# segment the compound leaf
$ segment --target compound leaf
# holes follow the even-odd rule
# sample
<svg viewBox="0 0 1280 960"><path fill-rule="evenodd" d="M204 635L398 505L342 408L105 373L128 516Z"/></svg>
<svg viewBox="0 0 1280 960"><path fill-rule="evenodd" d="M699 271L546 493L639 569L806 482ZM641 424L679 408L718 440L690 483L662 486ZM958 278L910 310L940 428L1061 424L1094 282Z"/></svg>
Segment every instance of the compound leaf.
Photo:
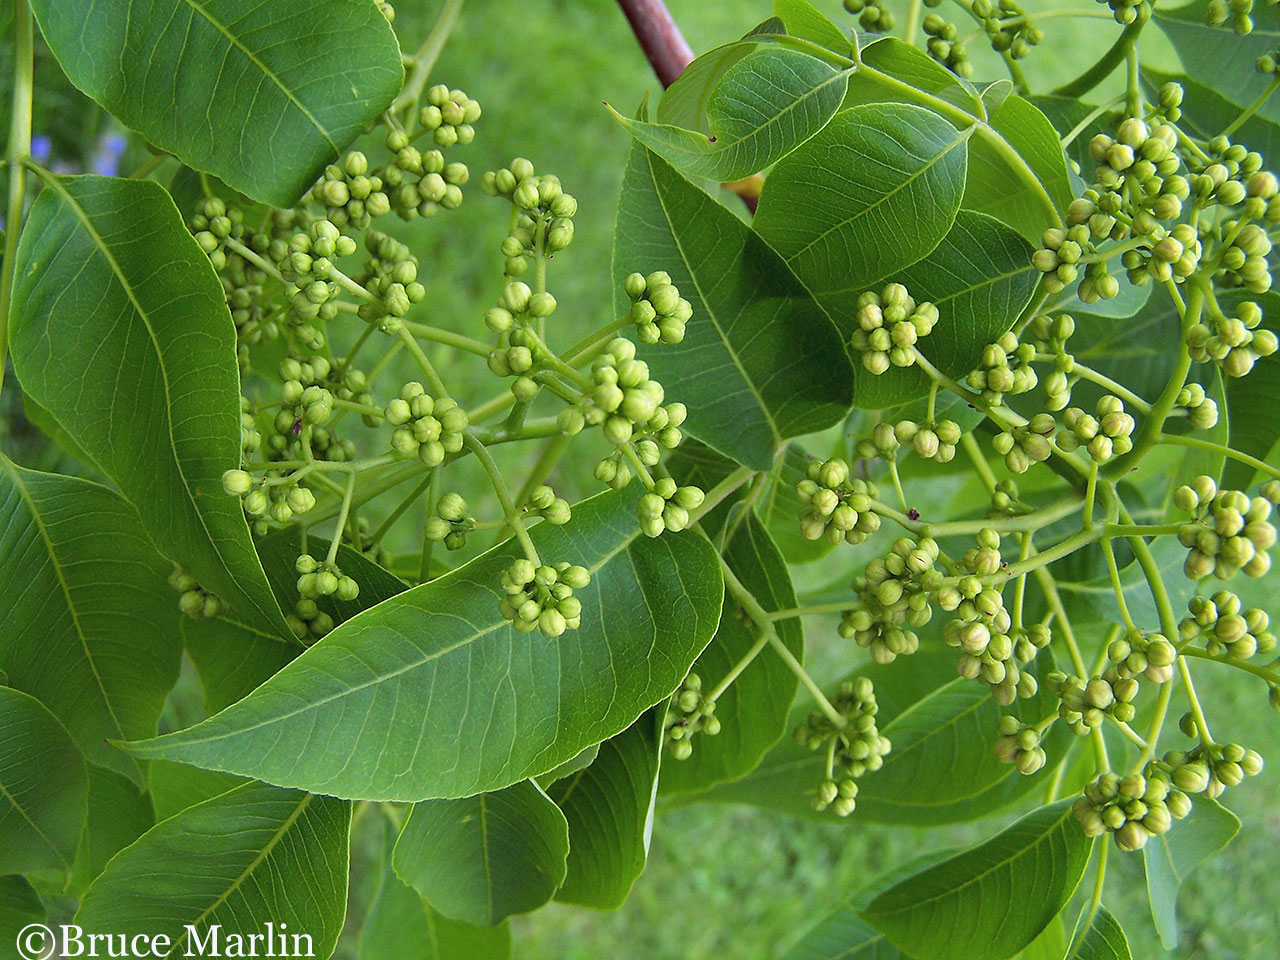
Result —
<svg viewBox="0 0 1280 960"><path fill-rule="evenodd" d="M26 470L0 456L0 621L5 624L5 642L0 645L0 668L12 686L36 697L59 718L90 761L143 782L138 762L105 741L153 736L169 690L177 679L179 660L177 597L165 581L170 569L143 534L137 512L111 489L81 479Z"/></svg>
<svg viewBox="0 0 1280 960"><path fill-rule="evenodd" d="M129 747L140 756L162 757L349 798L412 800L466 796L503 787L554 768L589 745L621 731L649 707L670 694L713 635L724 589L711 543L695 532L650 539L639 536L635 515L638 490L599 495L574 507L573 519L563 527L539 526L531 534L542 557L578 562L592 570L592 584L577 593L583 602L582 627L555 639L517 632L499 613L500 579L520 551L514 543L504 544L436 580L390 598L341 625L241 701L200 725Z"/></svg>
<svg viewBox="0 0 1280 960"><path fill-rule="evenodd" d="M569 843L569 827L559 807L531 780L523 780L503 789L466 798L429 800L413 805L395 846L393 865L400 878L419 892L434 911L472 925L491 926L514 914L527 913L549 902L565 878Z"/></svg>
<svg viewBox="0 0 1280 960"><path fill-rule="evenodd" d="M240 503L221 489L221 474L240 463L240 405L234 329L221 285L208 260L187 231L165 190L153 181L90 176L46 177L46 187L33 205L17 249L10 339L13 363L24 390L46 409L138 510L143 527L162 554L186 566L203 587L217 594L258 630L290 636L256 554Z"/></svg>
<svg viewBox="0 0 1280 960"><path fill-rule="evenodd" d="M838 421L849 407L851 371L835 328L778 255L751 228L638 142L632 151L622 189L612 258L616 289L621 291L623 277L634 271L666 270L695 310L682 344L657 346L643 352L670 397L688 405L687 432L735 460L758 470L769 470L776 448L787 438L822 429ZM624 295L618 308L627 309Z"/></svg>
<svg viewBox="0 0 1280 960"><path fill-rule="evenodd" d="M399 48L389 24L375 4L358 0L292 0L288 3L246 4L227 0L103 0L88 5L57 0L36 0L32 5L42 34L72 82L125 124L194 168L211 172L251 197L282 207L291 206L331 160L392 102L404 79Z"/></svg>
<svg viewBox="0 0 1280 960"><path fill-rule="evenodd" d="M275 936L307 935L316 958L331 955L346 912L350 805L338 800L251 783L189 808L160 823L114 857L84 896L74 922L87 931L168 936L177 956L215 940L223 952L239 935L246 955L249 935L262 936L266 924L275 925Z"/></svg>

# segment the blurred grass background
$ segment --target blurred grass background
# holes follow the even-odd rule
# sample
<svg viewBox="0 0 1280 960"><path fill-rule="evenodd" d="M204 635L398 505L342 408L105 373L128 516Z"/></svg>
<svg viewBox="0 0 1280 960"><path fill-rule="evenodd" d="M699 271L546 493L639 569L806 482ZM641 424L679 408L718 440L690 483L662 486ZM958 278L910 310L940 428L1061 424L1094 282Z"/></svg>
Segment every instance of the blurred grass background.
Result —
<svg viewBox="0 0 1280 960"><path fill-rule="evenodd" d="M523 154L542 172L554 172L580 201L575 243L551 266L550 285L560 304L553 326L559 343L567 343L612 319L610 264L614 208L630 142L602 105L603 100L628 113L647 90L655 100L661 91L613 0L470 0L432 77L465 90L485 106L476 142L459 153L472 169L473 183L462 209L395 230L418 253L430 295L419 318L485 338L481 317L502 289L500 242L505 233L506 212L478 190L478 175ZM523 960L747 960L777 956L801 933L878 874L925 850L983 839L1013 818L1007 811L984 823L918 830L841 822L798 822L740 807L693 805L660 809L649 864L624 908L610 914L554 905L512 923L515 955ZM1230 792L1225 799L1246 824L1228 851L1195 872L1181 896L1182 947L1163 952L1148 918L1140 858L1113 855L1106 900L1126 926L1136 959L1263 960L1280 956L1280 878L1272 862L1280 840L1280 817L1274 777L1280 766L1276 720L1259 685L1229 674L1201 670L1200 685L1219 737L1243 741L1263 753L1273 772ZM1083 69L1119 29L1106 22L1063 18L1044 22L1047 40L1024 65L1035 90ZM771 0L667 0L695 53L736 38L771 14ZM397 0L397 27L405 50L412 50L431 24L441 0ZM852 666L831 622L810 624L810 660L844 673ZM450 360L442 369L464 403L484 400L495 388L475 357L475 376ZM853 571L866 559L838 551L836 560L794 571L810 587ZM553 481L572 493L595 461L587 449L560 468ZM978 79L1003 77L998 63L973 44ZM1144 38L1144 54L1167 67L1169 55L1153 29ZM367 851L357 850L353 892L368 888ZM1090 0L1034 1L1027 6L1103 10ZM854 22L836 0L814 1L843 24ZM354 957L354 929L343 938L339 956ZM503 450L503 458L533 457L537 451ZM902 21L906 0L887 0ZM122 169L138 158L133 146Z"/></svg>

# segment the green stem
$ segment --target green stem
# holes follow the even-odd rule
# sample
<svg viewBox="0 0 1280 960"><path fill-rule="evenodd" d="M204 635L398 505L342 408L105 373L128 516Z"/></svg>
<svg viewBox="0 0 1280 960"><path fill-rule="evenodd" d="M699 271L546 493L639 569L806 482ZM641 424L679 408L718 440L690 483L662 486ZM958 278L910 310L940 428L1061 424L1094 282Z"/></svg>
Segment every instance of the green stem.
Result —
<svg viewBox="0 0 1280 960"><path fill-rule="evenodd" d="M430 578L431 563L434 546L434 541L424 536L420 555L419 576L419 583L426 583ZM429 490L429 509L432 509L438 498L440 482L442 471L441 467L437 465L431 472L427 482Z"/></svg>
<svg viewBox="0 0 1280 960"><path fill-rule="evenodd" d="M1070 146L1078 136L1104 114L1126 99L1126 94L1119 94L1092 110L1061 139L1061 145L1065 148ZM1109 17L1109 14L1102 14Z"/></svg>
<svg viewBox="0 0 1280 960"><path fill-rule="evenodd" d="M130 179L143 179L149 177L151 173L155 172L168 158L167 154L159 153L161 154L154 154L145 161L130 175Z"/></svg>
<svg viewBox="0 0 1280 960"><path fill-rule="evenodd" d="M778 620L798 617L842 613L857 606L858 601L855 597L846 601L802 606L773 612L768 615L771 620Z"/></svg>
<svg viewBox="0 0 1280 960"><path fill-rule="evenodd" d="M1208 728L1207 722L1201 705L1198 699L1188 665L1184 658L1179 657L1177 662L1180 676L1183 682L1193 722L1202 743L1210 745L1214 742Z"/></svg>
<svg viewBox="0 0 1280 960"><path fill-rule="evenodd" d="M990 493L994 493L998 484L996 477L980 448L975 437L969 432L964 432L961 437L961 444L984 485Z"/></svg>
<svg viewBox="0 0 1280 960"><path fill-rule="evenodd" d="M1094 512L1099 468L1097 462L1093 461L1090 466L1086 489L1083 516L1083 526L1085 530L1091 529L1094 522L1093 516Z"/></svg>
<svg viewBox="0 0 1280 960"><path fill-rule="evenodd" d="M1228 446L1194 437L1178 435L1161 434L1157 442L1161 444L1170 444L1184 446L1204 450L1223 455L1229 458L1234 459L1274 478L1280 478L1280 470L1251 455L1236 450Z"/></svg>
<svg viewBox="0 0 1280 960"><path fill-rule="evenodd" d="M619 331L634 324L629 314L628 314L592 333L564 352L564 360L571 365L576 365L599 344L606 343Z"/></svg>
<svg viewBox="0 0 1280 960"><path fill-rule="evenodd" d="M702 504L695 510L690 513L690 525L697 522L752 477L755 473L751 468L743 466L736 469L718 483L706 493Z"/></svg>
<svg viewBox="0 0 1280 960"><path fill-rule="evenodd" d="M910 0L904 31L904 40L911 45L915 47L922 17L923 0Z"/></svg>
<svg viewBox="0 0 1280 960"><path fill-rule="evenodd" d="M353 472L348 475L348 480L341 504L333 537L326 558L326 562L331 565L335 563L339 548L341 544L343 530L346 525L351 508L356 482L356 474Z"/></svg>
<svg viewBox="0 0 1280 960"><path fill-rule="evenodd" d="M1120 398L1143 414L1149 414L1151 410L1151 404L1122 384L1077 360L1072 365L1071 372L1084 379L1103 387ZM1035 359L1048 361L1055 359L1051 354L1039 354Z"/></svg>
<svg viewBox="0 0 1280 960"><path fill-rule="evenodd" d="M497 496L505 517L522 546L527 558L537 564L541 564L538 554L525 528L519 511L512 500L505 482L492 456L483 444L473 435L469 434L464 437L464 443L475 455L488 476Z"/></svg>
<svg viewBox="0 0 1280 960"><path fill-rule="evenodd" d="M766 637L767 642L783 660L786 665L806 688L822 711L839 730L847 726L847 719L835 709L823 692L797 659L778 637L773 623L768 612L764 610L755 597L738 579L727 562L721 556L720 563L727 590Z"/></svg>
<svg viewBox="0 0 1280 960"><path fill-rule="evenodd" d="M1009 565L993 577L996 582L1005 582L1024 573L1038 570L1057 560L1062 558L1099 539L1104 535L1105 528L1096 527L1083 530L1044 550L1036 552L1026 560L1021 560Z"/></svg>
<svg viewBox="0 0 1280 960"><path fill-rule="evenodd" d="M1139 60L1136 44L1133 44L1126 53L1126 108L1129 116L1140 117L1142 97L1139 76Z"/></svg>
<svg viewBox="0 0 1280 960"><path fill-rule="evenodd" d="M371 537L371 542L375 544L379 543L394 524L431 486L431 477L424 480L391 512L374 532Z"/></svg>
<svg viewBox="0 0 1280 960"><path fill-rule="evenodd" d="M491 346L481 341L459 334L416 322L404 321L402 325L416 337L429 341L444 344L486 358L492 350Z"/></svg>
<svg viewBox="0 0 1280 960"><path fill-rule="evenodd" d="M1108 477L1115 479L1125 475L1161 438L1164 424L1176 404L1177 397L1185 384L1191 365L1191 359L1185 338L1186 331L1199 321L1205 298L1205 291L1199 283L1194 283L1187 298L1182 318L1182 335L1179 339L1179 352L1175 367L1163 391L1153 404L1150 412L1143 420L1141 428L1130 452L1112 462L1106 472Z"/></svg>
<svg viewBox="0 0 1280 960"><path fill-rule="evenodd" d="M1027 514L1011 517L933 523L923 520L913 521L907 516L877 501L872 500L872 511L895 522L914 533L937 537L975 534L984 529L992 529L1000 533L1034 531L1080 510L1084 502L1077 497L1071 497L1059 501Z"/></svg>
<svg viewBox="0 0 1280 960"><path fill-rule="evenodd" d="M1052 91L1055 96L1077 99L1090 91L1109 75L1126 57L1135 44L1145 24L1144 20L1139 19L1126 26L1113 45L1095 63L1076 78Z"/></svg>
<svg viewBox="0 0 1280 960"><path fill-rule="evenodd" d="M416 361L436 398L439 399L448 396L448 392L438 374L413 334L406 327L402 326L399 331L401 341Z"/></svg>
<svg viewBox="0 0 1280 960"><path fill-rule="evenodd" d="M6 225L2 267L0 271L0 387L4 381L7 347L7 329L11 303L16 248L21 230L26 188L26 170L24 164L30 153L32 117L34 32L32 15L26 0L15 0L15 34L13 87L11 101L11 120L7 157L9 168Z"/></svg>
<svg viewBox="0 0 1280 960"><path fill-rule="evenodd" d="M1129 631L1135 632L1137 628L1132 618L1126 601L1113 546L1110 540L1103 538L1102 545L1110 578L1116 597L1118 608L1124 622Z"/></svg>
<svg viewBox="0 0 1280 960"><path fill-rule="evenodd" d="M1236 668L1256 676L1274 685L1280 685L1280 671L1268 669L1239 658L1224 655L1220 656L1215 656L1201 650L1189 646L1180 650L1180 655L1184 657L1191 657Z"/></svg>
<svg viewBox="0 0 1280 960"><path fill-rule="evenodd" d="M431 71L453 28L464 0L445 0L433 26L414 55L414 68L401 91L389 110L395 114L407 106L416 107L420 99ZM410 121L416 125L416 117Z"/></svg>
<svg viewBox="0 0 1280 960"><path fill-rule="evenodd" d="M1260 96L1246 108L1242 112L1237 118L1222 131L1223 136L1229 137L1233 134L1260 109L1280 85L1280 75L1276 75Z"/></svg>
<svg viewBox="0 0 1280 960"><path fill-rule="evenodd" d="M720 681L705 695L709 701L715 702L750 665L769 642L769 636L767 632L761 631L760 635L747 651L730 669Z"/></svg>
<svg viewBox="0 0 1280 960"><path fill-rule="evenodd" d="M543 482L553 469L570 442L571 438L561 433L552 437L544 447L532 469L529 473L516 496L516 503L526 503L534 488Z"/></svg>

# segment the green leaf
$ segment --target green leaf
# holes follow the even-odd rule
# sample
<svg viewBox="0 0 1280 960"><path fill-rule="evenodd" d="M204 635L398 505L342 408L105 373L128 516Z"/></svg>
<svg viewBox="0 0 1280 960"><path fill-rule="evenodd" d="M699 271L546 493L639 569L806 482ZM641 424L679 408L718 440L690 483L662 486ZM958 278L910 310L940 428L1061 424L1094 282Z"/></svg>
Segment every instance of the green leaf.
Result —
<svg viewBox="0 0 1280 960"><path fill-rule="evenodd" d="M61 722L38 701L20 691L0 685L0 728L5 734L0 740L0 874L21 873L47 868L71 870L87 808L87 775L83 757Z"/></svg>
<svg viewBox="0 0 1280 960"><path fill-rule="evenodd" d="M595 762L550 787L547 794L558 805L568 822L569 848L566 878L555 895L555 900L603 909L615 909L622 905L646 863L653 820L660 761L660 711L647 712L622 733L603 742Z"/></svg>
<svg viewBox="0 0 1280 960"><path fill-rule="evenodd" d="M656 107L655 118L658 124L698 131L704 135L711 134L707 113L707 103L712 91L728 70L759 47L758 43L743 40L722 45L696 57L663 94Z"/></svg>
<svg viewBox="0 0 1280 960"><path fill-rule="evenodd" d="M916 102L917 91L936 96L979 118L985 116L986 106L977 90L970 84L934 60L922 50L896 37L884 37L866 46L859 54L859 59L864 68L856 71L850 83L846 104L896 102Z"/></svg>
<svg viewBox="0 0 1280 960"><path fill-rule="evenodd" d="M1167 833L1154 838L1143 848L1148 897L1155 926L1166 949L1172 949L1178 945L1177 898L1181 885L1198 864L1222 850L1239 831L1241 823L1234 813L1207 797L1197 797L1190 815Z"/></svg>
<svg viewBox="0 0 1280 960"><path fill-rule="evenodd" d="M592 744L570 759L552 769L534 778L540 787L548 791L550 786L558 781L571 776L583 770L595 761L599 752L600 744Z"/></svg>
<svg viewBox="0 0 1280 960"><path fill-rule="evenodd" d="M966 146L973 129L958 131L939 115L910 104L866 104L842 111L818 134L778 164L766 180L755 219L755 228L783 257L832 317L851 316L853 302L877 280L902 270L931 252L952 227L964 188L966 173Z"/></svg>
<svg viewBox="0 0 1280 960"><path fill-rule="evenodd" d="M1061 913L1044 928L1039 935L1018 954L1017 960L1063 960L1069 946L1067 933Z"/></svg>
<svg viewBox="0 0 1280 960"><path fill-rule="evenodd" d="M105 741L154 736L167 693L177 678L181 650L177 642L177 596L165 581L171 569L143 536L136 511L110 489L84 480L22 469L0 456L0 622L5 623L5 642L0 645L0 667L10 685L36 697L56 715L91 762L117 770L141 784L143 775L136 761Z"/></svg>
<svg viewBox="0 0 1280 960"><path fill-rule="evenodd" d="M789 35L811 41L843 56L851 57L855 56L855 45L849 34L806 0L774 0L774 14L782 20Z"/></svg>
<svg viewBox="0 0 1280 960"><path fill-rule="evenodd" d="M84 889L100 874L110 859L120 850L129 845L154 825L155 819L150 802L129 779L113 771L88 764L88 798L87 815L73 872L75 887Z"/></svg>
<svg viewBox="0 0 1280 960"><path fill-rule="evenodd" d="M191 807L225 793L245 783L242 778L215 771L210 771L162 760L151 762L149 769L149 790L156 822L163 821Z"/></svg>
<svg viewBox="0 0 1280 960"><path fill-rule="evenodd" d="M298 646L284 644L223 614L217 618L194 620L183 618L181 627L186 649L197 669L203 687L206 714L214 714L244 697L294 659L301 650ZM316 600L318 607L339 625L363 610L408 589L407 584L349 546L341 546L337 564L360 585L360 594L355 601L342 601L332 596ZM296 530L286 529L258 541L258 550L270 584L282 609L292 610L299 597L294 563L300 551Z"/></svg>
<svg viewBox="0 0 1280 960"><path fill-rule="evenodd" d="M1121 926L1114 916L1104 907L1100 906L1090 926L1070 960L1132 960L1132 956L1127 938Z"/></svg>
<svg viewBox="0 0 1280 960"><path fill-rule="evenodd" d="M1274 399L1280 391L1280 354L1258 359L1249 375L1242 378L1228 378L1226 382L1227 400L1230 422L1230 447L1275 465L1278 461L1272 452L1280 435L1280 419L1275 416ZM1240 490L1250 485L1255 478L1254 468L1230 459L1226 465L1223 477L1224 486ZM1280 328L1280 294L1267 293L1261 296L1250 295L1246 298L1259 303L1263 310L1262 326L1275 331Z"/></svg>
<svg viewBox="0 0 1280 960"><path fill-rule="evenodd" d="M1251 33L1242 37L1228 27L1210 27L1205 19L1208 0L1198 1L1173 10L1163 9L1153 13L1152 19L1171 41L1183 63L1193 65L1197 83L1239 107L1251 104L1267 89L1270 78L1259 73L1254 65L1258 57L1275 51L1280 42L1280 28L1273 17L1259 16ZM1272 97L1259 108L1259 116L1280 122L1280 105Z"/></svg>
<svg viewBox="0 0 1280 960"><path fill-rule="evenodd" d="M31 210L17 249L10 340L14 368L25 391L46 408L140 512L142 525L161 553L187 567L203 587L216 593L259 630L291 635L261 569L239 501L221 490L221 475L240 463L240 406L234 330L221 285L207 259L185 228L166 192L154 181L86 176L49 179Z"/></svg>
<svg viewBox="0 0 1280 960"><path fill-rule="evenodd" d="M419 894L400 880L393 870L391 852L388 848L378 886L360 934L358 952L359 960L386 960L398 957L413 957L425 960L502 960L510 956L510 936L507 924L479 927L450 919L432 910Z"/></svg>
<svg viewBox="0 0 1280 960"><path fill-rule="evenodd" d="M938 368L951 377L962 377L977 365L984 348L1009 330L1038 287L1039 276L1030 263L1032 248L1011 228L987 215L961 210L947 235L926 257L903 271L867 285L867 289L877 289L893 279L905 284L917 300L933 302L939 311L939 321L929 335L918 343L918 349ZM884 408L926 395L932 381L918 366L906 368L893 367L876 377L859 368L855 376L855 406L865 409ZM840 315L846 336L852 333L855 311L846 308Z"/></svg>
<svg viewBox="0 0 1280 960"><path fill-rule="evenodd" d="M821 921L810 930L783 956L782 960L905 960L902 954L880 933L861 919L852 907L842 906Z"/></svg>
<svg viewBox="0 0 1280 960"><path fill-rule="evenodd" d="M788 717L799 681L773 649L765 646L716 701L716 714L722 725L719 735L695 737L693 754L686 760L667 763L660 786L665 794L702 790L721 782L735 780L749 773L788 729ZM769 612L796 608L796 597L785 561L757 517L751 512L740 522L722 554L738 578ZM726 593L725 608L715 637L693 667L707 690L721 681L762 639ZM804 655L804 633L800 619L792 617L774 622L779 639L800 660ZM718 543L725 520L724 508L704 520L708 533Z"/></svg>
<svg viewBox="0 0 1280 960"><path fill-rule="evenodd" d="M592 583L577 594L583 602L582 626L557 639L516 632L499 613L500 579L520 550L510 541L444 576L389 599L340 626L240 702L200 725L131 747L140 756L161 757L350 798L411 800L465 796L496 789L554 768L590 745L618 732L675 689L713 634L724 589L714 548L696 532L650 539L639 536L635 514L638 489L600 495L575 506L573 519L561 528L541 524L530 533L543 558L581 563L592 571Z"/></svg>
<svg viewBox="0 0 1280 960"><path fill-rule="evenodd" d="M965 208L987 213L1016 229L1030 241L1037 242L1043 231L1056 222L1045 205L1044 194L1058 211L1064 211L1074 197L1059 135L1045 115L1025 98L1009 95L990 116L988 123L1021 158L1034 176L1019 174L1012 163L983 137L976 137L971 146L971 155L963 202Z"/></svg>
<svg viewBox="0 0 1280 960"><path fill-rule="evenodd" d="M194 806L160 823L114 857L84 896L74 921L86 931L169 936L175 954L198 950L215 936L223 955L231 955L238 937L242 955L249 957L250 935L263 936L267 924L275 925L274 937L298 935L311 938L312 956L329 957L345 918L350 806L341 801L258 784L247 785ZM259 938L256 945L265 953L266 944Z"/></svg>
<svg viewBox="0 0 1280 960"><path fill-rule="evenodd" d="M641 351L671 399L683 402L690 408L685 430L727 456L754 469L768 470L778 447L787 438L822 429L840 420L849 406L851 372L835 328L774 251L746 224L638 143L633 147L624 180L614 241L613 268L619 311L627 308L621 280L632 271L666 270L695 310L683 342Z"/></svg>
<svg viewBox="0 0 1280 960"><path fill-rule="evenodd" d="M2 875L0 879L0 958L7 960L27 960L15 948L19 932L31 924L44 922L46 918L45 908L38 893L24 876L16 875Z"/></svg>
<svg viewBox="0 0 1280 960"><path fill-rule="evenodd" d="M417 890L434 910L451 918L475 925L491 926L514 914L527 913L549 902L566 877L566 861L569 851L569 827L559 808L532 780L524 780L498 791L465 798L428 800L414 805L396 842L392 865L402 880Z"/></svg>
<svg viewBox="0 0 1280 960"><path fill-rule="evenodd" d="M614 111L614 115L636 139L677 168L692 175L719 181L739 180L770 166L820 130L838 110L846 92L849 70L839 71L815 56L782 47L765 46L751 52L728 67L707 96L706 105L710 133L628 118Z"/></svg>
<svg viewBox="0 0 1280 960"><path fill-rule="evenodd" d="M1071 812L1070 798L1034 811L988 841L915 874L878 895L863 912L863 918L903 950L922 960L963 960L978 956L995 960L1011 957L1034 940L1070 899L1088 862L1093 841L1083 835Z"/></svg>
<svg viewBox="0 0 1280 960"><path fill-rule="evenodd" d="M232 186L275 206L290 207L330 161L392 102L403 81L400 52L390 25L374 4L352 0L293 0L289 3L248 5L175 0L153 0L140 10L129 0L102 0L87 6L62 0L36 0L31 4L43 35L71 82L128 126L193 167L215 173Z"/></svg>

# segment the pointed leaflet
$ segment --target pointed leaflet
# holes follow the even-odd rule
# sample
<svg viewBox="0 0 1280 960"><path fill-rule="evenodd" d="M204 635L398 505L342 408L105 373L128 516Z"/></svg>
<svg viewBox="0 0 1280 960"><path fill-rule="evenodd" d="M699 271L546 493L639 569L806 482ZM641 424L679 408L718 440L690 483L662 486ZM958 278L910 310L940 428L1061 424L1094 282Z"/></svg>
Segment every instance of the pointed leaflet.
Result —
<svg viewBox="0 0 1280 960"><path fill-rule="evenodd" d="M391 848L388 843L379 883L361 929L358 947L358 960L388 960L392 958L409 957L422 960L502 960L510 956L510 934L507 924L479 927L448 918L434 911L416 891L402 882L393 870Z"/></svg>
<svg viewBox="0 0 1280 960"><path fill-rule="evenodd" d="M728 69L758 48L758 44L744 40L722 45L696 57L662 95L655 112L657 124L699 131L705 135L710 133L706 107L711 92Z"/></svg>
<svg viewBox="0 0 1280 960"><path fill-rule="evenodd" d="M765 183L754 226L781 255L838 324L846 330L858 296L878 280L922 259L939 244L953 224L966 181L966 146L973 129L958 130L937 114L910 104L866 104L842 111L818 134L777 165Z"/></svg>
<svg viewBox="0 0 1280 960"><path fill-rule="evenodd" d="M1133 960L1128 941L1122 927L1113 915L1104 907L1100 906L1078 947L1068 960Z"/></svg>
<svg viewBox="0 0 1280 960"><path fill-rule="evenodd" d="M1178 945L1177 902L1179 890L1185 879L1198 864L1224 848L1239 831L1242 822L1233 813L1208 797L1196 797L1191 814L1177 825L1177 829L1152 839L1142 850L1151 912L1159 937L1167 950Z"/></svg>
<svg viewBox="0 0 1280 960"><path fill-rule="evenodd" d="M561 528L541 524L530 533L544 560L580 563L593 571L591 585L575 593L583 602L582 626L556 639L516 632L499 613L500 580L520 550L510 541L438 579L391 598L338 627L243 700L195 727L130 747L137 755L166 758L350 798L410 800L465 796L502 787L553 768L588 746L616 733L675 688L712 635L719 616L723 586L714 549L697 531L651 539L639 535L635 513L639 489L603 494L575 506L573 519Z"/></svg>
<svg viewBox="0 0 1280 960"><path fill-rule="evenodd" d="M710 135L698 131L614 115L635 138L677 168L692 175L720 181L739 180L768 167L820 130L830 119L844 99L849 73L801 51L766 45L751 52L728 68L705 99Z"/></svg>
<svg viewBox="0 0 1280 960"><path fill-rule="evenodd" d="M163 555L186 566L201 585L219 596L259 630L291 635L263 574L239 501L221 490L221 474L240 464L240 407L234 330L221 285L207 259L183 225L167 193L154 181L87 176L46 179L46 187L33 205L17 249L10 342L14 368L25 391L47 410L139 511L143 527Z"/></svg>
<svg viewBox="0 0 1280 960"><path fill-rule="evenodd" d="M646 863L653 820L660 760L660 710L646 713L624 732L603 742L594 763L550 786L547 794L558 804L568 823L570 844L566 876L554 899L601 909L615 909L622 905Z"/></svg>
<svg viewBox="0 0 1280 960"><path fill-rule="evenodd" d="M128 126L195 168L210 171L249 195L281 207L290 207L333 158L391 103L404 79L399 48L390 26L375 4L356 0L292 0L288 3L245 4L219 0L102 0L90 4L37 0L31 3L43 36L73 83Z"/></svg>
<svg viewBox="0 0 1280 960"><path fill-rule="evenodd" d="M868 285L868 289L876 289L893 279L906 285L916 300L934 302L940 317L932 332L917 345L922 354L945 374L960 379L979 362L983 349L1010 328L1037 289L1039 275L1029 263L1033 250L1013 229L986 215L961 209L943 241L924 258L904 270ZM893 367L876 377L858 366L855 375L855 406L866 409L887 407L926 395L931 381L918 366L903 368ZM852 334L855 322L852 305L832 317L847 335Z"/></svg>
<svg viewBox="0 0 1280 960"><path fill-rule="evenodd" d="M774 251L742 221L640 144L633 146L622 189L613 251L613 271L620 310L628 309L621 282L631 272L667 271L695 311L680 345L662 345L642 351L669 397L688 405L687 431L736 461L763 471L770 467L775 449L787 438L822 429L838 421L849 405L850 369L834 327Z"/></svg>
<svg viewBox="0 0 1280 960"><path fill-rule="evenodd" d="M162 821L113 858L82 899L75 923L88 931L169 936L170 956L182 956L208 942L216 925L224 948L228 935L262 934L265 923L311 937L315 957L329 957L342 926L346 907L350 806L342 801L259 784L247 784Z"/></svg>
<svg viewBox="0 0 1280 960"><path fill-rule="evenodd" d="M904 951L921 960L965 960L977 956L997 960L1011 957L1034 940L1070 899L1088 862L1093 841L1085 837L1071 812L1070 798L1034 811L988 841L919 872L878 895L862 912L863 918Z"/></svg>
<svg viewBox="0 0 1280 960"><path fill-rule="evenodd" d="M783 21L788 35L809 40L843 56L855 56L855 45L848 33L813 6L808 0L774 0L774 13Z"/></svg>
<svg viewBox="0 0 1280 960"><path fill-rule="evenodd" d="M39 699L58 717L90 760L142 782L138 762L105 741L153 736L168 692L177 678L179 661L177 596L165 581L171 569L143 536L136 511L113 491L85 480L22 469L0 456L0 623L5 624L5 641L0 646L0 667L11 685Z"/></svg>
<svg viewBox="0 0 1280 960"><path fill-rule="evenodd" d="M450 918L476 925L493 926L510 915L530 912L547 903L565 878L569 841L568 825L560 810L532 780L524 780L498 791L459 799L428 800L412 806L394 850L393 865L400 878L418 891L434 910Z"/></svg>
<svg viewBox="0 0 1280 960"><path fill-rule="evenodd" d="M83 758L62 724L39 701L17 690L0 685L0 875L24 873L46 868L70 871L86 814L87 776Z"/></svg>
<svg viewBox="0 0 1280 960"><path fill-rule="evenodd" d="M0 955L7 958L11 955L3 952L16 943L19 933L30 925L43 922L46 918L45 908L38 893L26 878L20 875L0 875ZM15 952L14 957L20 956Z"/></svg>
<svg viewBox="0 0 1280 960"><path fill-rule="evenodd" d="M861 66L851 80L845 106L861 103L917 102L921 93L933 95L977 117L983 116L986 106L976 88L934 60L924 51L896 37L883 37L869 44L858 53Z"/></svg>
<svg viewBox="0 0 1280 960"><path fill-rule="evenodd" d="M903 956L883 935L863 921L850 906L842 906L821 921L810 930L783 956L782 960L902 960Z"/></svg>
<svg viewBox="0 0 1280 960"><path fill-rule="evenodd" d="M245 781L241 778L228 774L196 768L158 759L149 765L149 791L156 822L165 820L191 807L243 785Z"/></svg>

